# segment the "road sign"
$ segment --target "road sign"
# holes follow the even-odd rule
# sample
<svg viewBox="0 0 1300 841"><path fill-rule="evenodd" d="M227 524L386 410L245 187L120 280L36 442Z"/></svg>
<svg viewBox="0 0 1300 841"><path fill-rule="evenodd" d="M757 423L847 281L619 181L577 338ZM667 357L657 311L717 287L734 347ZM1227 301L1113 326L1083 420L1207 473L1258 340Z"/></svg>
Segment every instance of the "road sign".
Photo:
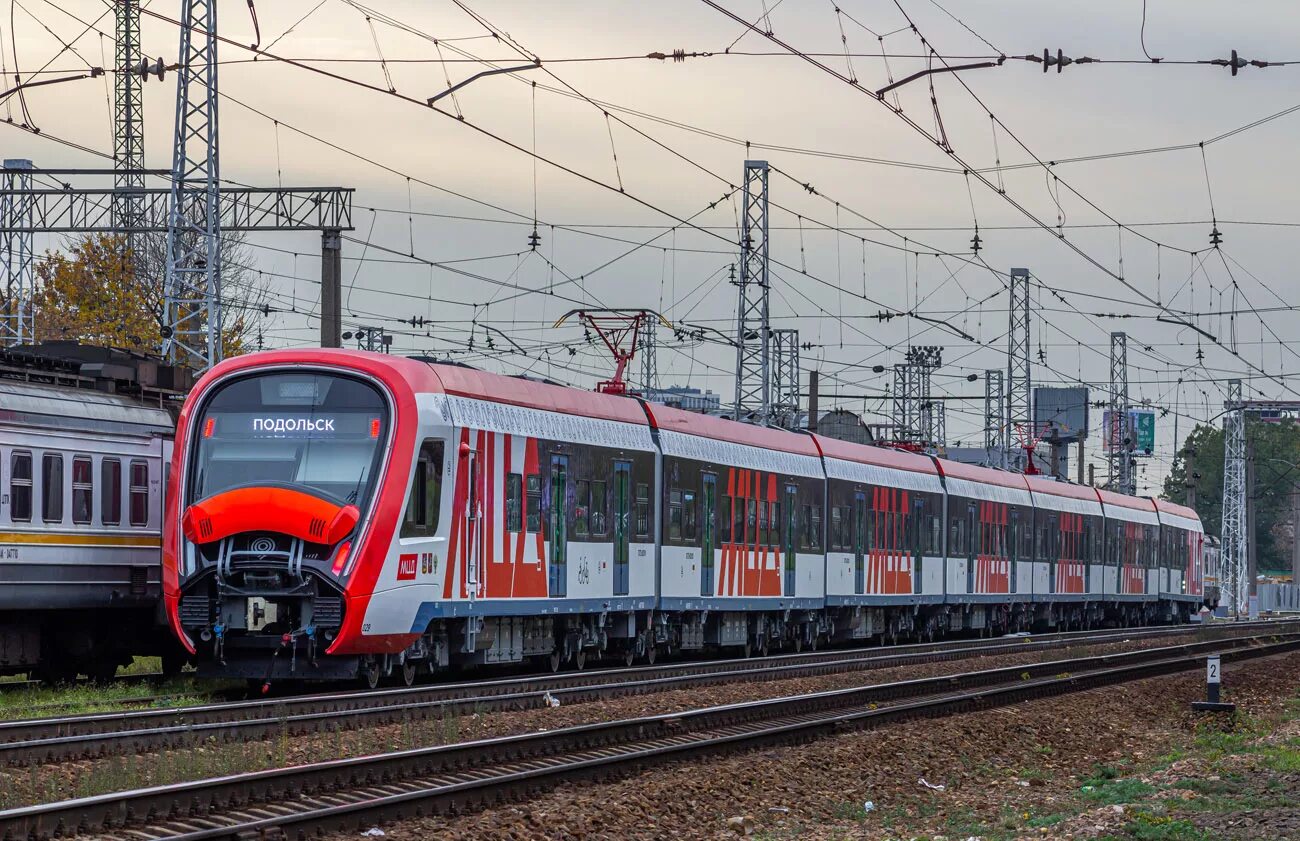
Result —
<svg viewBox="0 0 1300 841"><path fill-rule="evenodd" d="M1107 453L1124 449L1124 439L1128 437L1130 452L1151 455L1155 446L1155 412L1151 409L1129 409L1127 429L1120 421L1122 416L1108 410L1103 413L1103 451Z"/></svg>

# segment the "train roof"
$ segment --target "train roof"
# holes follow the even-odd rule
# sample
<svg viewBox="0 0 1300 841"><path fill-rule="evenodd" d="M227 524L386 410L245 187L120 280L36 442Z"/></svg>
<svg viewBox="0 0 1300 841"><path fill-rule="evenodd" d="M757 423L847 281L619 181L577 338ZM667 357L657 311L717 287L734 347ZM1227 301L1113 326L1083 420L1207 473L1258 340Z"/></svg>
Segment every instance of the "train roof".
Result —
<svg viewBox="0 0 1300 841"><path fill-rule="evenodd" d="M125 432L137 434L171 434L174 427L172 415L160 406L150 405L135 397L83 388L70 388L65 386L5 380L0 380L0 422L38 427L99 432Z"/></svg>
<svg viewBox="0 0 1300 841"><path fill-rule="evenodd" d="M1197 513L1192 508L1160 498L1154 498L1153 502L1161 522L1187 529L1196 532L1203 532L1203 526Z"/></svg>
<svg viewBox="0 0 1300 841"><path fill-rule="evenodd" d="M938 472L932 459L926 456L904 450L858 444L814 434L810 436L825 457L885 468L934 475Z"/></svg>
<svg viewBox="0 0 1300 841"><path fill-rule="evenodd" d="M646 410L654 427L661 431L674 432L758 448L817 458L820 454L811 436L775 428L757 426L646 402Z"/></svg>
<svg viewBox="0 0 1300 841"><path fill-rule="evenodd" d="M421 362L413 363L431 368L438 378L442 391L451 395L487 400L567 415L635 424L642 426L646 425L646 417L637 400L627 397L603 394L534 380L498 374L461 366Z"/></svg>

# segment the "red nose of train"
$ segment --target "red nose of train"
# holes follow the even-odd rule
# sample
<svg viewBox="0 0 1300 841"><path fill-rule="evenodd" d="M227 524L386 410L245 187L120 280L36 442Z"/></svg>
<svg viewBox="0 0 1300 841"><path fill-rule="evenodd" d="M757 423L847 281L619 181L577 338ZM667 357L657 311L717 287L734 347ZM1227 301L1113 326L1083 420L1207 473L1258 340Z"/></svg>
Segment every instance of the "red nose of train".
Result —
<svg viewBox="0 0 1300 841"><path fill-rule="evenodd" d="M189 506L181 519L184 536L193 543L206 544L243 532L267 531L290 535L306 542L333 545L353 531L359 519L359 509L353 504L340 505L317 496L290 488L256 486L234 489L220 493Z"/></svg>

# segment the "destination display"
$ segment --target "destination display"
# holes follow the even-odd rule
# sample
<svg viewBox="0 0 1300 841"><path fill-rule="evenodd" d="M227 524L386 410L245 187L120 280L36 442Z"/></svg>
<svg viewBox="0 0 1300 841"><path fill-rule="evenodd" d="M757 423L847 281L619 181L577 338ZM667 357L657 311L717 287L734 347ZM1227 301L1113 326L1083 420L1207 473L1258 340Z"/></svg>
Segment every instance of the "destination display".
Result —
<svg viewBox="0 0 1300 841"><path fill-rule="evenodd" d="M204 438L282 437L293 438L338 438L343 439L378 438L382 431L381 419L368 412L352 413L345 412L317 413L259 413L223 413L211 414L205 419L202 433Z"/></svg>

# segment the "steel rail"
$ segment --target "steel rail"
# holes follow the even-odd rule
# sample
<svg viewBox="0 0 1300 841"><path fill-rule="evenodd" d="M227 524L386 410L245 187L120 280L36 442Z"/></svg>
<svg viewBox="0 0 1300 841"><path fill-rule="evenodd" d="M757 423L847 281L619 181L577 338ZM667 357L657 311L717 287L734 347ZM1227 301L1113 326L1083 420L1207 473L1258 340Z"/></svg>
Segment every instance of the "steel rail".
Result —
<svg viewBox="0 0 1300 841"><path fill-rule="evenodd" d="M364 822L464 809L535 793L561 780L616 775L675 758L805 741L820 736L904 720L975 711L1037 697L1045 697L1200 668L1207 652L1228 653L1231 662L1300 650L1300 633L1279 640L1274 636L1235 639L1230 649L1215 641L815 693L363 757L343 759L115 793L0 812L0 838L15 841L86 833L136 839L171 838L198 839L275 837L353 828ZM899 702L881 708L882 699Z"/></svg>
<svg viewBox="0 0 1300 841"><path fill-rule="evenodd" d="M540 708L552 702L571 703L748 680L770 680L896 667L1010 653L1020 653L1196 632L1183 627L1115 632L1076 632L1048 637L1013 637L944 646L913 646L911 650L871 648L786 655L762 660L728 660L502 679L394 690L324 694L151 710L120 711L0 722L0 763L11 766L134 753L203 743L242 741L426 719L476 712Z"/></svg>

